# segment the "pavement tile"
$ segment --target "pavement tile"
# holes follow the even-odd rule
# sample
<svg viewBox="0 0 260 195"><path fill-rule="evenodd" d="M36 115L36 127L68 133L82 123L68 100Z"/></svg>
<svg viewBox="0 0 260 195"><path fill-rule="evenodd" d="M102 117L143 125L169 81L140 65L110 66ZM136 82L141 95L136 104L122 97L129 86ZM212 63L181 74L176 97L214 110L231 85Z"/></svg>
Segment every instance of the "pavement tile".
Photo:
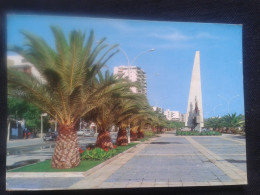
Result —
<svg viewBox="0 0 260 195"><path fill-rule="evenodd" d="M188 186L196 186L196 182L182 182L182 186L185 186L183 187Z"/></svg>
<svg viewBox="0 0 260 195"><path fill-rule="evenodd" d="M141 182L134 182L130 181L127 185L126 188L137 188L141 186Z"/></svg>
<svg viewBox="0 0 260 195"><path fill-rule="evenodd" d="M154 187L155 185L155 181L153 182L149 181L151 182L147 181L148 182L144 181L143 181L140 186L141 187Z"/></svg>
<svg viewBox="0 0 260 195"><path fill-rule="evenodd" d="M66 188L82 179L82 177L76 178L77 177L71 178L61 178L63 177L57 178L58 177L52 178L36 178L38 179L33 178L29 178L23 177L25 178L9 178L6 183L6 189L35 189L55 188L53 189L58 188L56 189Z"/></svg>
<svg viewBox="0 0 260 195"><path fill-rule="evenodd" d="M209 182L194 182L195 184L195 186L208 186L209 184Z"/></svg>
<svg viewBox="0 0 260 195"><path fill-rule="evenodd" d="M97 187L102 188L112 188L112 187L114 183L115 182L104 182Z"/></svg>
<svg viewBox="0 0 260 195"><path fill-rule="evenodd" d="M169 181L168 186L169 184L169 188L170 187L182 186L183 184L184 183L180 182Z"/></svg>
<svg viewBox="0 0 260 195"><path fill-rule="evenodd" d="M154 186L157 187L169 187L169 182L168 181L166 182L158 182L156 181Z"/></svg>

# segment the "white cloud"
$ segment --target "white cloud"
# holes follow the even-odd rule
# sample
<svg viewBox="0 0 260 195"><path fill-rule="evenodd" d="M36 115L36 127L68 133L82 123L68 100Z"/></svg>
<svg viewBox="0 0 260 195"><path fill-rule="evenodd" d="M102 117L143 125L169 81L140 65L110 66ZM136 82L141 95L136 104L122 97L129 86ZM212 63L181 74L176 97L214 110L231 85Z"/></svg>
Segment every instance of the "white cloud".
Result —
<svg viewBox="0 0 260 195"><path fill-rule="evenodd" d="M149 36L162 39L173 41L179 41L188 40L189 38L189 37L185 35L178 32L174 32L169 34L164 34L154 33Z"/></svg>
<svg viewBox="0 0 260 195"><path fill-rule="evenodd" d="M218 37L206 32L202 32L198 33L198 34L194 36L194 38L199 39L219 39L219 37Z"/></svg>
<svg viewBox="0 0 260 195"><path fill-rule="evenodd" d="M117 20L111 20L110 22L110 26L111 26L118 30L119 31L127 33L132 33L139 32L145 29L138 27L139 28L133 27L131 26L126 24L125 22Z"/></svg>

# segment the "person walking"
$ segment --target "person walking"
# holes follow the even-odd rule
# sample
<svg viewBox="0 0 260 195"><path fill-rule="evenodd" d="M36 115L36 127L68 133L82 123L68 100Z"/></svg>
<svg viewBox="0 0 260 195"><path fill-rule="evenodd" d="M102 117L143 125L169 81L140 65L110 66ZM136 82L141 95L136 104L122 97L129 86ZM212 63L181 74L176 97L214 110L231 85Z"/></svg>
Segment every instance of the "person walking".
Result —
<svg viewBox="0 0 260 195"><path fill-rule="evenodd" d="M25 128L23 131L23 136L25 140L26 138L26 133Z"/></svg>
<svg viewBox="0 0 260 195"><path fill-rule="evenodd" d="M31 132L29 130L28 134L28 138L31 138Z"/></svg>

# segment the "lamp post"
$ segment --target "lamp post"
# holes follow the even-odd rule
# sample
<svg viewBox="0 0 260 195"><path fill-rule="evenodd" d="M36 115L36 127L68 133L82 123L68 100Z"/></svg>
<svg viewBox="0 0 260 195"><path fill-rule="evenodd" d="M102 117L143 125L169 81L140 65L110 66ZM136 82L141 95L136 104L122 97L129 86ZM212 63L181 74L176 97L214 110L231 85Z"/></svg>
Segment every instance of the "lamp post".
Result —
<svg viewBox="0 0 260 195"><path fill-rule="evenodd" d="M43 135L43 121L42 117L45 116L47 116L47 113L43 113L42 115L41 113L41 139Z"/></svg>
<svg viewBox="0 0 260 195"><path fill-rule="evenodd" d="M155 50L154 48L147 50L144 51L139 53L139 54L135 56L131 62L131 64L129 58L126 52L120 47L119 46L119 51L120 49L125 56L127 60L128 72L128 77L130 81L130 66L133 65L137 58L146 53L155 51Z"/></svg>
<svg viewBox="0 0 260 195"><path fill-rule="evenodd" d="M155 49L154 48L147 50L144 51L139 53L139 54L135 56L131 62L131 64L129 58L126 52L120 47L119 48L125 56L127 60L128 70L128 77L130 81L130 66L133 65L137 58L146 53L155 51ZM130 143L130 132L131 128L130 127L130 123L127 128L128 139L128 143Z"/></svg>
<svg viewBox="0 0 260 195"><path fill-rule="evenodd" d="M146 53L155 51L155 50L153 47L152 49L146 50L142 52L135 56L131 62L131 65L133 65L137 58Z"/></svg>
<svg viewBox="0 0 260 195"><path fill-rule="evenodd" d="M219 97L225 101L226 101L226 102L228 106L228 115L230 112L230 104L232 100L240 96L238 95L236 95L228 99L220 95L217 96Z"/></svg>
<svg viewBox="0 0 260 195"><path fill-rule="evenodd" d="M220 105L216 105L213 109L214 115L215 118L216 116L215 111L217 107L221 106L223 104L218 104Z"/></svg>

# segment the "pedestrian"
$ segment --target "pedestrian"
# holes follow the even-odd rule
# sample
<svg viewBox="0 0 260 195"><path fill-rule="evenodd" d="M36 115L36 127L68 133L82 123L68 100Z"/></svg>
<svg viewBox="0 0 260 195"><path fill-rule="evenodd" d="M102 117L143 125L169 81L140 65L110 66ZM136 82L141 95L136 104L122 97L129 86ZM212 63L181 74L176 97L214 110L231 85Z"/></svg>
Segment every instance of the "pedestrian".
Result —
<svg viewBox="0 0 260 195"><path fill-rule="evenodd" d="M31 132L29 130L28 134L28 138L31 138Z"/></svg>
<svg viewBox="0 0 260 195"><path fill-rule="evenodd" d="M26 138L25 129L23 129L23 138L25 139Z"/></svg>

